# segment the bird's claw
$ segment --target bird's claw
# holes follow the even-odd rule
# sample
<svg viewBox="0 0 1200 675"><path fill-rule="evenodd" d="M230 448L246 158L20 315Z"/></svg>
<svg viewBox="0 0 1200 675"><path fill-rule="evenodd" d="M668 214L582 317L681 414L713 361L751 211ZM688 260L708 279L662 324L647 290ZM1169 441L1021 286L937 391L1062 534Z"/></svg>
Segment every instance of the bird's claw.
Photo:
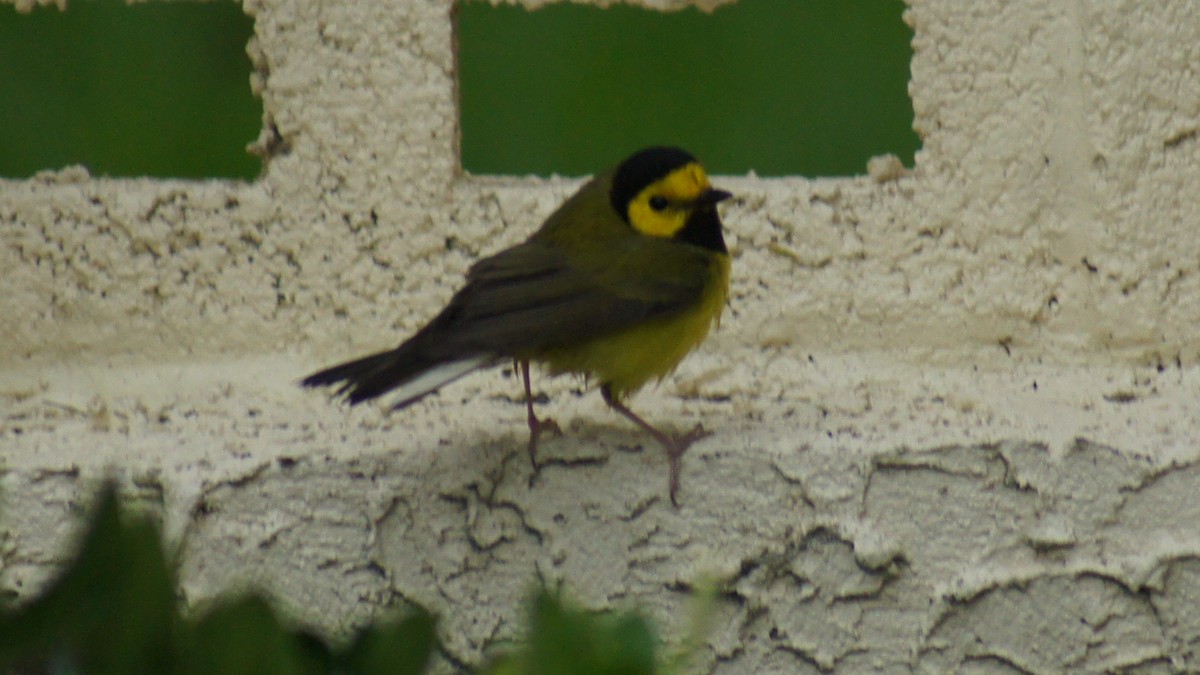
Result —
<svg viewBox="0 0 1200 675"><path fill-rule="evenodd" d="M682 434L676 434L669 437L671 442L666 448L669 462L669 494L672 505L678 508L679 504L677 496L680 485L681 463L682 456L691 444L712 435L712 432L705 430L702 425L698 423L690 430Z"/></svg>
<svg viewBox="0 0 1200 675"><path fill-rule="evenodd" d="M535 417L531 417L529 421L530 436L528 448L529 455L532 467L536 470L539 466L537 459L537 450L540 437L545 434L551 434L557 437L563 436L563 431L556 421L551 418L545 418L539 419Z"/></svg>

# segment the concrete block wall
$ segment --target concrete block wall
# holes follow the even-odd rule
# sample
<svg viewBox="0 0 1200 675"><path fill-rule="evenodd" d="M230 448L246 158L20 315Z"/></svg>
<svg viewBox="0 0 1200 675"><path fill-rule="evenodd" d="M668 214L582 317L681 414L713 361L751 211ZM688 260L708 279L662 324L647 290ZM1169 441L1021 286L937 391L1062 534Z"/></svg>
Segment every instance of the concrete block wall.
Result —
<svg viewBox="0 0 1200 675"><path fill-rule="evenodd" d="M819 180L718 177L739 198L723 212L734 257L733 298L722 326L670 379L634 398L635 407L660 424L684 429L700 419L716 433L685 455L680 509L669 506L663 454L572 378L536 380L568 435L543 447L550 463L530 485L518 381L500 370L474 375L404 414L340 407L294 383L317 366L395 343L439 310L472 260L526 237L579 180L466 176L458 169L451 1L247 0L256 24L254 85L263 98L265 174L255 182L102 179L70 167L0 186L0 592L27 598L56 570L96 480L115 471L128 495L158 513L180 558L183 598L191 604L249 583L267 587L299 620L336 635L407 599L441 612L447 670L475 662L516 630L532 582L561 583L590 608L643 606L673 640L685 627L690 586L715 577L726 588L702 662L705 672L1180 672L1200 669L1200 500L1200 370L1200 76L1200 17L1188 0L1153 3L912 0L905 16L915 32L911 92L922 150L908 173Z"/></svg>

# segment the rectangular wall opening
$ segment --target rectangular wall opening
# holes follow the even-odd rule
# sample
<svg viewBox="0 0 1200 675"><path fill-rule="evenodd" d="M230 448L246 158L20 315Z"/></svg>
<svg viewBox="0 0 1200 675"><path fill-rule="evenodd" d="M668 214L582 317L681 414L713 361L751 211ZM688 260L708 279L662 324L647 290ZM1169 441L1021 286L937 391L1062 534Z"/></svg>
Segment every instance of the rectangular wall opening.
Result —
<svg viewBox="0 0 1200 675"><path fill-rule="evenodd" d="M742 0L707 14L695 9L664 13L618 4L605 8L560 2L534 10L473 0L458 4L457 24L463 167L480 174L589 174L610 165L635 148L655 144L678 144L692 151L715 173L826 176L862 174L870 156L893 152L909 167L920 143L912 129L913 109L907 92L912 33L902 20L902 0Z"/></svg>
<svg viewBox="0 0 1200 675"><path fill-rule="evenodd" d="M262 106L249 87L251 64L245 48L253 33L253 22L234 1L126 3L120 0L71 1L65 11L42 6L22 15L10 3L0 7L0 88L6 101L0 107L0 176L22 178L46 170L82 163L93 175L252 179L258 175L262 163L245 150L257 137L262 123Z"/></svg>

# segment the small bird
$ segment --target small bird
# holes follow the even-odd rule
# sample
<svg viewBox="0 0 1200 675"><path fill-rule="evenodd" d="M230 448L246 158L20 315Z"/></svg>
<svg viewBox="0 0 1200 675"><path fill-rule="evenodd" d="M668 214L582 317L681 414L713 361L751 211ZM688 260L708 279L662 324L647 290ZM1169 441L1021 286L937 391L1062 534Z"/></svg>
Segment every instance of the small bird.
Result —
<svg viewBox="0 0 1200 675"><path fill-rule="evenodd" d="M321 370L301 381L307 387L338 385L336 393L353 405L394 391L394 410L405 408L448 383L478 369L511 360L522 374L529 431L528 455L536 471L539 436L563 433L553 419L535 416L529 373L530 361L544 365L552 374L575 373L597 380L605 403L652 436L666 451L669 462L669 495L676 507L682 454L693 443L709 434L699 425L683 434L667 434L635 414L623 401L652 379L662 379L705 338L726 304L731 265L716 207L731 194L712 187L705 171L690 152L674 147L650 147L631 155L614 169L596 176L565 201L528 240L475 263L468 271L464 285L434 319L398 347Z"/></svg>

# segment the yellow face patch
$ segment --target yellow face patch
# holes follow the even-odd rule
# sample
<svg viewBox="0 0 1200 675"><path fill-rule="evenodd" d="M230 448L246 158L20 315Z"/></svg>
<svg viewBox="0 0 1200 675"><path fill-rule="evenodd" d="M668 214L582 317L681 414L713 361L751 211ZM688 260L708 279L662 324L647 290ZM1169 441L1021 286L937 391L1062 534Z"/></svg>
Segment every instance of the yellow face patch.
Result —
<svg viewBox="0 0 1200 675"><path fill-rule="evenodd" d="M676 169L663 178L644 188L629 204L628 214L631 225L639 231L647 235L665 238L673 237L684 227L691 212L691 203L711 188L709 180L701 165L693 162Z"/></svg>

